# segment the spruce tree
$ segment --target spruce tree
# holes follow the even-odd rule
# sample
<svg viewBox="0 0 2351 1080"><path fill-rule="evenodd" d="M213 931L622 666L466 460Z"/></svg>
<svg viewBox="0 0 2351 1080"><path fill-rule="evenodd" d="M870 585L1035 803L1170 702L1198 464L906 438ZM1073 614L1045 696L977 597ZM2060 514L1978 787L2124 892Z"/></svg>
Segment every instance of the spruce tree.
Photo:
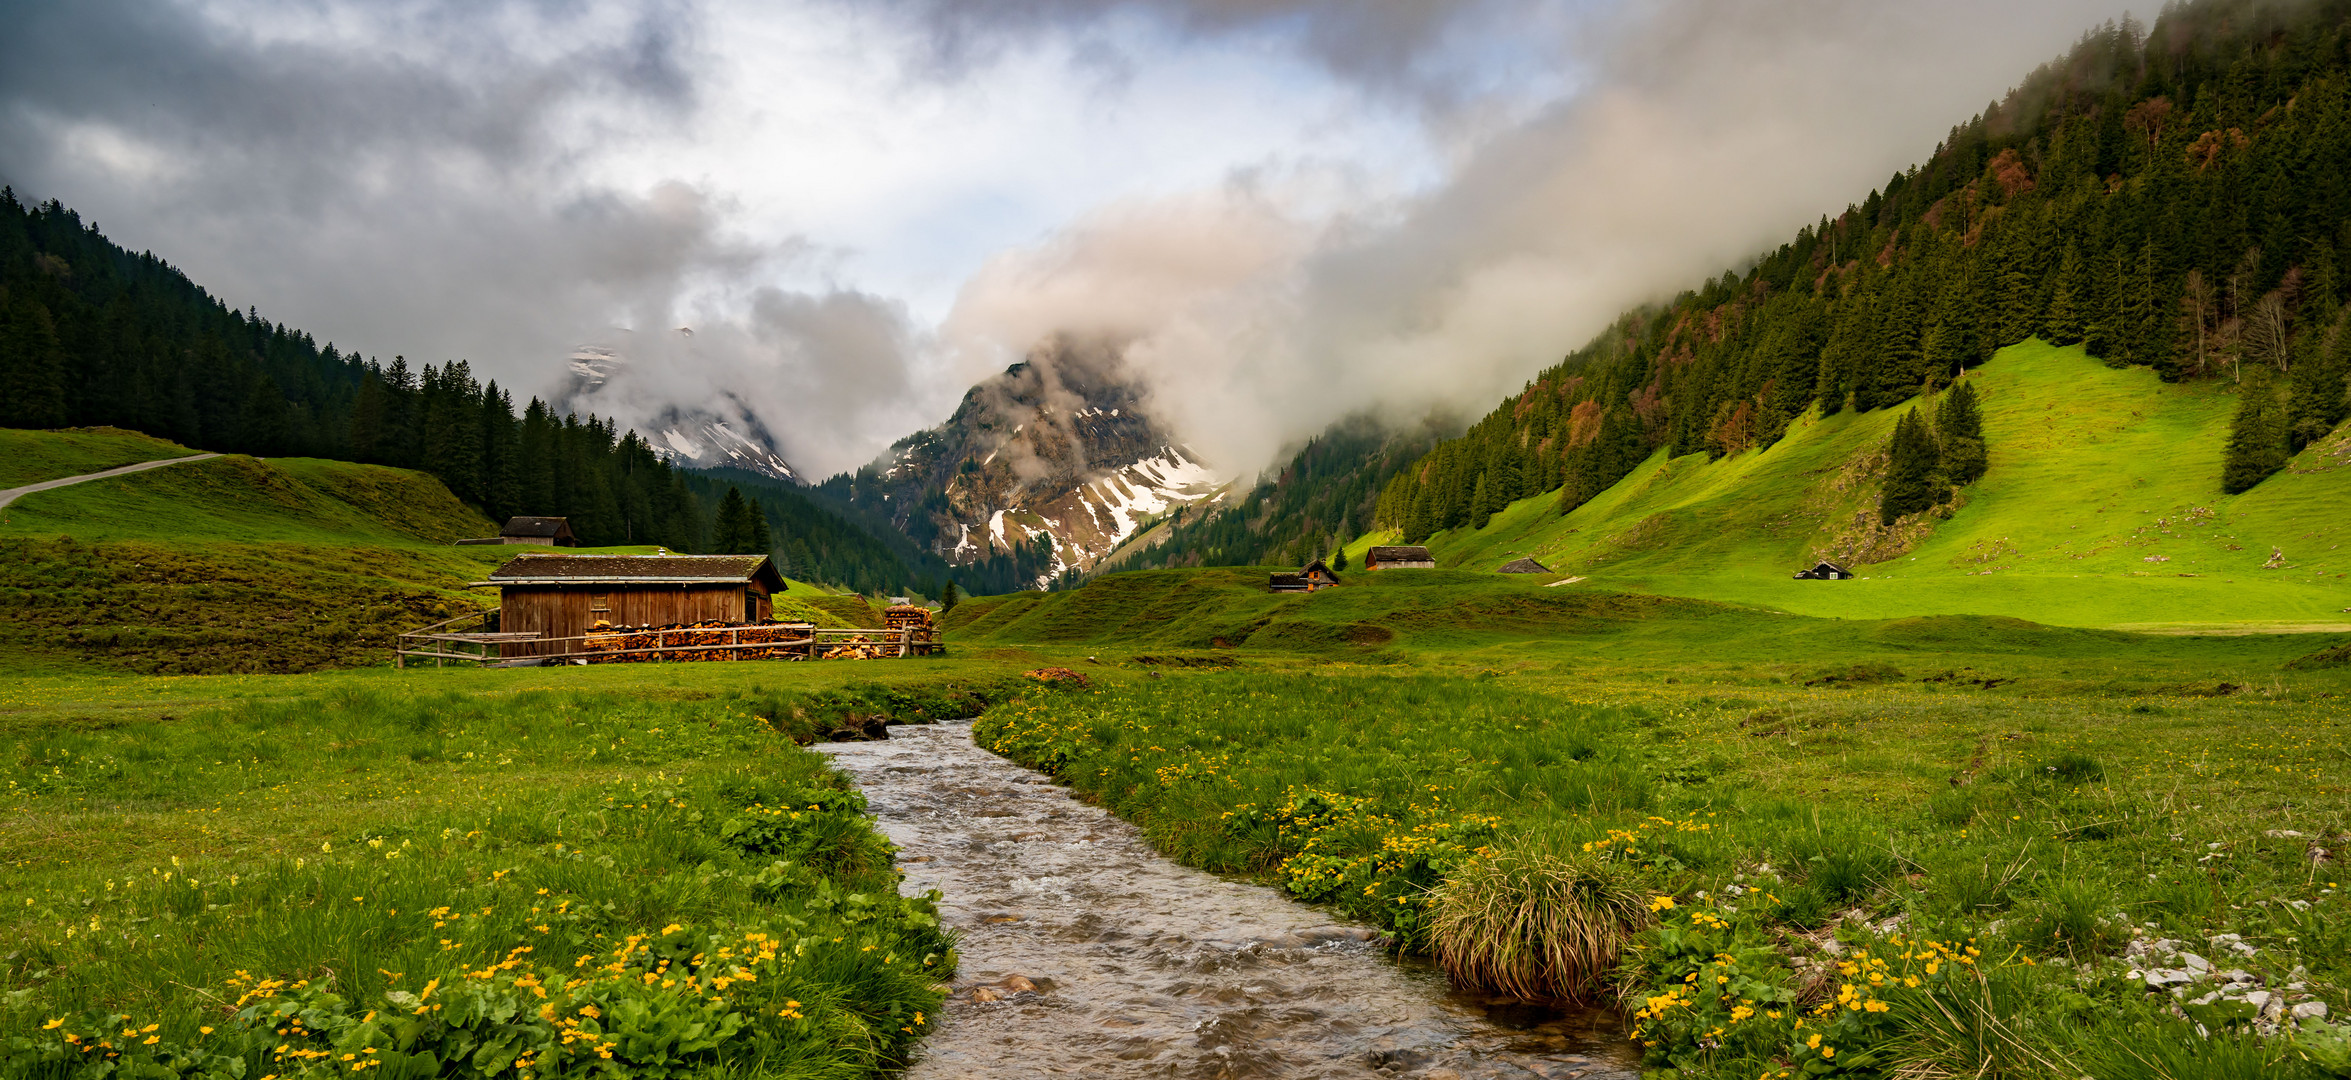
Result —
<svg viewBox="0 0 2351 1080"><path fill-rule="evenodd" d="M1489 483L1488 474L1480 472L1475 483L1472 501L1473 509L1469 525L1474 529L1484 529L1489 522L1494 511L1492 489Z"/></svg>
<svg viewBox="0 0 2351 1080"><path fill-rule="evenodd" d="M770 554L774 546L771 529L765 510L755 497L749 501L748 509L750 528L749 549L745 554Z"/></svg>
<svg viewBox="0 0 2351 1080"><path fill-rule="evenodd" d="M2296 452L2325 438L2345 417L2351 404L2346 395L2347 373L2351 373L2351 325L2351 314L2337 317L2330 325L2313 325L2303 331L2305 339L2317 339L2308 359L2297 368L2288 409L2290 448Z"/></svg>
<svg viewBox="0 0 2351 1080"><path fill-rule="evenodd" d="M1889 467L1881 498L1880 517L1882 525L1891 525L1901 517L1928 509L1936 504L1939 455L1933 437L1914 406L1898 421L1889 446Z"/></svg>
<svg viewBox="0 0 2351 1080"><path fill-rule="evenodd" d="M951 579L946 583L941 592L941 610L942 614L950 612L959 604L962 598L962 591L956 582Z"/></svg>
<svg viewBox="0 0 2351 1080"><path fill-rule="evenodd" d="M2249 367L2240 388L2240 403L2233 418L2225 453L2222 487L2229 495L2247 491L2281 469L2290 458L2285 418L2267 368Z"/></svg>
<svg viewBox="0 0 2351 1080"><path fill-rule="evenodd" d="M715 554L750 554L753 532L750 511L738 488L730 486L720 502L711 530L710 548Z"/></svg>
<svg viewBox="0 0 2351 1080"><path fill-rule="evenodd" d="M1940 448L1943 481L1952 486L1966 486L1981 477L1988 467L1988 459L1982 431L1982 419L1978 397L1971 382L1963 380L1947 393L1938 407L1936 419L1936 433Z"/></svg>

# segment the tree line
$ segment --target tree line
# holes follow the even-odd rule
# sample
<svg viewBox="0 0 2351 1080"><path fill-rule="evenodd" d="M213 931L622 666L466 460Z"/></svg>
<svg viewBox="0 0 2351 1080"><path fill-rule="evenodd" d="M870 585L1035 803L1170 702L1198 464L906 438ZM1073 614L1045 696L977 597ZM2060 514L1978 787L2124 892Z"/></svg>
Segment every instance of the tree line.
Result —
<svg viewBox="0 0 2351 1080"><path fill-rule="evenodd" d="M1511 501L1554 490L1562 513L1596 496L1657 450L1720 457L1770 445L1807 411L1876 410L1936 391L2004 346L2035 337L2084 349L2114 366L2146 366L2166 380L2226 379L2248 396L2230 440L2230 490L2247 488L2350 415L2351 338L2340 258L2351 241L2351 1L2274 5L2252 0L2201 0L2169 8L2151 29L2127 19L2098 29L1949 136L1931 158L1753 263L1663 304L1631 312L1471 427L1396 475L1379 495L1374 523L1416 542L1444 529L1479 526Z"/></svg>

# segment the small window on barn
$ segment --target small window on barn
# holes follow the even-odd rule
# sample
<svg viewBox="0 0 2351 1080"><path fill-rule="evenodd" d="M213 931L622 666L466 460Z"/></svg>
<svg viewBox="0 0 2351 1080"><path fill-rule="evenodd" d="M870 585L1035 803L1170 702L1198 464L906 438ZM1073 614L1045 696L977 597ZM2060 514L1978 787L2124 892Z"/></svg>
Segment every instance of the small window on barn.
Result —
<svg viewBox="0 0 2351 1080"><path fill-rule="evenodd" d="M609 593L591 593L591 613L609 613Z"/></svg>
<svg viewBox="0 0 2351 1080"><path fill-rule="evenodd" d="M744 613L743 622L750 623L757 621L758 605L758 597L755 591L747 589L744 593Z"/></svg>

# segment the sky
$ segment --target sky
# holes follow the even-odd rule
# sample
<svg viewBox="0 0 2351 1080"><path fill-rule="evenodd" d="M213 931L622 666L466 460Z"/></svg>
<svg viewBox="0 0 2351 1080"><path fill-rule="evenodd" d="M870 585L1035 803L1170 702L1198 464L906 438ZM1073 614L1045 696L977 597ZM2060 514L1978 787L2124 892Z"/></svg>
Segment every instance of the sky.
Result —
<svg viewBox="0 0 2351 1080"><path fill-rule="evenodd" d="M967 388L1059 333L1113 344L1166 426L1212 466L1243 476L1346 414L1480 413L1634 305L1690 288L1856 201L2120 7L2106 0L90 0L0 3L0 178L27 200L59 199L127 248L154 251L224 300L367 356L468 364L522 398L564 393L574 352L609 348L628 363L581 405L639 426L672 408L754 413L805 475L851 469L950 413Z"/></svg>

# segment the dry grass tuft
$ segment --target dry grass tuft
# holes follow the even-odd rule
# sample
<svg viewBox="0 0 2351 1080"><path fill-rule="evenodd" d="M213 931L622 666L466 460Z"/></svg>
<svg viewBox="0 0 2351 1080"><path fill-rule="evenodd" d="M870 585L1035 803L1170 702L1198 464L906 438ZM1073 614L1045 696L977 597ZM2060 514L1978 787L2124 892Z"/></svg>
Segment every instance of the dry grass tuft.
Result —
<svg viewBox="0 0 2351 1080"><path fill-rule="evenodd" d="M1627 943L1650 920L1646 892L1614 865L1538 835L1469 863L1439 886L1433 911L1432 940L1437 960L1458 987L1499 992L1527 999L1589 1000L1599 990L1602 976L1615 968Z"/></svg>

